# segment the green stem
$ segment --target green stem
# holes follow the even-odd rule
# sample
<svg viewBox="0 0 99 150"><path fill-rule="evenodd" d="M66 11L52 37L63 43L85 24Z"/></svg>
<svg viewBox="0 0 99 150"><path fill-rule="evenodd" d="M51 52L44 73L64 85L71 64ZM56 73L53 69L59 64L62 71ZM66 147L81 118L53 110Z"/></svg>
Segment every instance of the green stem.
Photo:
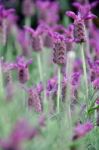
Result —
<svg viewBox="0 0 99 150"><path fill-rule="evenodd" d="M3 81L3 77L2 72L1 61L0 64L0 97L3 98L4 96L4 90Z"/></svg>
<svg viewBox="0 0 99 150"><path fill-rule="evenodd" d="M60 111L60 101L61 89L61 74L60 69L61 69L59 65L58 70L58 85L57 98L57 113L61 112Z"/></svg>
<svg viewBox="0 0 99 150"><path fill-rule="evenodd" d="M30 27L31 25L31 17L26 17L25 20L25 25Z"/></svg>
<svg viewBox="0 0 99 150"><path fill-rule="evenodd" d="M81 50L82 60L83 66L84 78L86 90L85 89L86 93L86 102L88 108L88 86L87 73L87 69L85 57L83 44L81 44Z"/></svg>
<svg viewBox="0 0 99 150"><path fill-rule="evenodd" d="M66 89L66 101L65 99L66 106L65 104L66 117L68 120L68 129L71 129L72 125L72 120L71 111L71 107L69 106L71 106L72 92L72 87L73 89L72 84L72 80L73 66L75 58L75 53L72 51L70 51L69 53L68 51L67 58L66 73L67 78Z"/></svg>
<svg viewBox="0 0 99 150"><path fill-rule="evenodd" d="M42 68L42 67L41 63L42 65L41 61L40 52L39 54L38 52L37 57L38 69L40 77L40 81L43 81Z"/></svg>
<svg viewBox="0 0 99 150"><path fill-rule="evenodd" d="M42 64L41 60L40 53L37 53L37 59L38 65L38 69L40 77L40 81L43 82L44 90L44 96L43 94L44 98L43 100L44 108L44 112L47 112L48 110L48 104L46 94L46 81L43 79L45 79L43 74L44 68L42 68ZM44 66L43 65L43 67L44 67Z"/></svg>

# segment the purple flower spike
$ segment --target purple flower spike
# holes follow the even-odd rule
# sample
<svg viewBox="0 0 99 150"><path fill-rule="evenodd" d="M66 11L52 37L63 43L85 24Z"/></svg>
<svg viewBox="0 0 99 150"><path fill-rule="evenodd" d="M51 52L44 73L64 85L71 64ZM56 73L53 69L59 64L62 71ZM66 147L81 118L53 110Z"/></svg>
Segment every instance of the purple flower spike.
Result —
<svg viewBox="0 0 99 150"><path fill-rule="evenodd" d="M35 9L34 4L32 0L24 0L23 3L23 8L22 9L23 13L26 17L30 17L35 13Z"/></svg>
<svg viewBox="0 0 99 150"><path fill-rule="evenodd" d="M20 56L19 58L18 56L15 67L18 68L18 74L20 83L24 83L29 80L29 75L28 64L29 66L32 62L32 59L31 59L27 61L25 59L23 56Z"/></svg>
<svg viewBox="0 0 99 150"><path fill-rule="evenodd" d="M71 23L67 28L65 32L66 40L66 50L68 51L73 50L74 46L74 36L73 35L74 31L74 27Z"/></svg>
<svg viewBox="0 0 99 150"><path fill-rule="evenodd" d="M85 21L91 19L95 18L96 16L90 12L89 8L85 14L81 14L83 13L79 10L77 16L74 12L70 11L68 11L67 10L66 15L74 19L74 38L75 42L79 43L86 42L85 26Z"/></svg>
<svg viewBox="0 0 99 150"><path fill-rule="evenodd" d="M43 84L41 83L39 83L36 88L39 95L40 93L41 95L41 93L44 89Z"/></svg>
<svg viewBox="0 0 99 150"><path fill-rule="evenodd" d="M40 113L42 110L41 101L40 96L36 88L32 87L33 88L28 89L28 105L30 109L33 108L34 108L35 111Z"/></svg>
<svg viewBox="0 0 99 150"><path fill-rule="evenodd" d="M12 76L11 72L14 68L15 70L15 64L13 63L6 62L3 60L1 60L2 67L3 77L5 90L6 98L7 101L12 99L12 98L14 94L14 90Z"/></svg>
<svg viewBox="0 0 99 150"><path fill-rule="evenodd" d="M57 77L56 76L48 80L47 85L47 96L50 96L50 94L58 92L57 91L57 85L58 87L57 81Z"/></svg>
<svg viewBox="0 0 99 150"><path fill-rule="evenodd" d="M74 130L76 139L83 137L89 132L93 129L94 126L93 125L91 122L87 122L83 124L78 124L75 128Z"/></svg>
<svg viewBox="0 0 99 150"><path fill-rule="evenodd" d="M29 33L31 38L30 37L30 42L32 46L33 51L34 51L38 52L42 50L42 43L41 34L42 32L40 27L39 29L39 27L35 30L30 27L26 27L25 25L25 30Z"/></svg>
<svg viewBox="0 0 99 150"><path fill-rule="evenodd" d="M53 36L53 62L59 65L62 65L66 63L66 42L65 44L66 40L64 36L57 33L54 33Z"/></svg>
<svg viewBox="0 0 99 150"><path fill-rule="evenodd" d="M39 13L39 17L38 15L39 19L39 21L40 23L44 22L49 25L53 26L53 25L57 24L57 23L59 19L58 13L59 11L59 5L57 2L43 1L39 1L41 0L37 1L36 5Z"/></svg>
<svg viewBox="0 0 99 150"><path fill-rule="evenodd" d="M81 73L79 72L75 72L74 74L73 72L72 79L72 85L75 85L73 86L78 85L80 79Z"/></svg>
<svg viewBox="0 0 99 150"><path fill-rule="evenodd" d="M31 42L30 44L30 40L26 37L26 31L24 30L20 30L22 31L19 31L17 38L18 41L22 48L23 54L25 56L30 56L30 49L29 49Z"/></svg>
<svg viewBox="0 0 99 150"><path fill-rule="evenodd" d="M0 5L0 19L2 19L6 18L11 14L15 13L15 9L12 8L7 10L7 9L4 8L3 5Z"/></svg>
<svg viewBox="0 0 99 150"><path fill-rule="evenodd" d="M21 150L23 142L27 140L27 141L32 139L36 137L39 133L39 129L35 127L30 126L30 125L27 120L23 119L22 119L16 123L13 130L12 131L9 137L7 138L9 139L6 139L0 140L0 148L2 148L4 150Z"/></svg>
<svg viewBox="0 0 99 150"><path fill-rule="evenodd" d="M90 12L92 8L96 7L96 6L98 3L98 1L94 1L96 2L92 2L91 4L83 4L82 6L82 4L78 2L74 2L73 5L73 6L77 8L77 9L81 14L84 18L85 17L89 14L90 17L92 14L92 18L88 18L88 17L86 18L91 19L97 16L94 15Z"/></svg>
<svg viewBox="0 0 99 150"><path fill-rule="evenodd" d="M6 44L7 36L8 23L9 21L8 22L8 18L11 14L15 13L15 10L14 9L10 9L6 10L1 4L0 7L0 44L6 45L4 44Z"/></svg>
<svg viewBox="0 0 99 150"><path fill-rule="evenodd" d="M27 121L28 120L23 120L25 119L18 121L15 126L13 130L11 135L11 139L14 140L11 142L15 143L15 145L20 143L22 141L26 139L29 139L31 137L32 129L32 128Z"/></svg>

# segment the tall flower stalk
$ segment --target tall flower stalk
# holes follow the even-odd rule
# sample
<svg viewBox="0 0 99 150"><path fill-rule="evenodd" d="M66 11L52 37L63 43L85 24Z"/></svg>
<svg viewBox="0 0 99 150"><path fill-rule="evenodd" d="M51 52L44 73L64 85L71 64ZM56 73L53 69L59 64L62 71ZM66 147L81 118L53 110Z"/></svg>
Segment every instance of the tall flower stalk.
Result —
<svg viewBox="0 0 99 150"><path fill-rule="evenodd" d="M43 77L42 68L42 64L41 66L42 62L41 64L41 58L40 53L37 53L37 60L39 73L40 77L40 81L43 81Z"/></svg>
<svg viewBox="0 0 99 150"><path fill-rule="evenodd" d="M57 64L58 66L58 83L57 98L57 113L59 113L60 109L59 111L60 107L59 109L60 105L61 91L61 66L65 64L66 58L66 54L65 56L66 52L66 47L65 40L64 36L57 33L54 33L53 38L54 38L53 43L54 41L53 46L53 62Z"/></svg>
<svg viewBox="0 0 99 150"><path fill-rule="evenodd" d="M87 72L87 68L86 64L85 55L83 43L81 43L81 50L82 62L83 68L84 78L86 90L86 102L88 108L88 85Z"/></svg>
<svg viewBox="0 0 99 150"><path fill-rule="evenodd" d="M85 21L91 19L95 18L96 16L93 14L91 12L88 6L88 9L84 12L86 13L82 13L82 9L79 10L77 16L74 12L70 11L68 11L67 10L66 15L74 19L74 40L76 43L80 43L81 45L81 52L83 65L84 79L86 87L86 100L87 110L88 108L88 87L87 74L87 70L86 66L85 57L84 51L83 44L84 43L86 42L86 38L85 25Z"/></svg>
<svg viewBox="0 0 99 150"><path fill-rule="evenodd" d="M42 50L43 45L41 37L42 31L40 27L39 27L35 30L33 30L33 29L29 27L25 27L26 30L30 33L31 39L30 38L31 42L31 45L33 50L37 55L37 60L38 70L40 78L40 81L43 82L44 82L44 102L43 100L44 104L44 109L46 112L47 102L46 99L47 101L46 94L46 87L44 79L43 70L44 72L44 67L42 66L41 53L43 49Z"/></svg>
<svg viewBox="0 0 99 150"><path fill-rule="evenodd" d="M2 67L1 66L2 64L0 59L0 97L3 98L4 96L4 91L3 80Z"/></svg>
<svg viewBox="0 0 99 150"><path fill-rule="evenodd" d="M25 17L25 25L30 26L31 26L31 18L33 14L34 16L35 11L34 6L34 2L33 4L32 0L24 0L23 2L23 6L22 10Z"/></svg>
<svg viewBox="0 0 99 150"><path fill-rule="evenodd" d="M29 39L31 44L31 46L33 50L33 51L37 53L37 57L38 71L40 76L40 80L43 81L42 67L41 63L42 65L41 60L40 52L42 51L42 41L40 35L40 31L38 27L36 30L35 30L30 27L27 27L26 25L25 29L29 35L30 35L31 39Z"/></svg>
<svg viewBox="0 0 99 150"><path fill-rule="evenodd" d="M58 85L57 98L57 113L61 112L60 111L60 102L61 90L61 69L59 65L58 67Z"/></svg>
<svg viewBox="0 0 99 150"><path fill-rule="evenodd" d="M75 53L73 51L69 51L71 52L68 52L67 58L66 73L67 78L67 82L66 85L67 83L66 88L67 86L66 91L66 102L65 100L66 104L65 106L66 106L65 110L66 109L68 117L69 122L69 126L71 126L71 108L70 107L71 103L72 89L72 78L73 66L75 58Z"/></svg>

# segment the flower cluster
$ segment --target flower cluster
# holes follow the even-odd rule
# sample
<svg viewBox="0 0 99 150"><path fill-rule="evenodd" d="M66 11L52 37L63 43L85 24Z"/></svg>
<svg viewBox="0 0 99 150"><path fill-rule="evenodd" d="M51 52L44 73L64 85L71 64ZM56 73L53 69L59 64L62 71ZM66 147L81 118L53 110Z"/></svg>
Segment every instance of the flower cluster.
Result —
<svg viewBox="0 0 99 150"><path fill-rule="evenodd" d="M48 0L44 1L22 0L22 9L23 21L21 25L19 25L20 19L17 15L18 10L4 8L4 6L0 5L0 72L0 129L2 130L0 136L0 149L5 150L42 149L49 149L49 144L51 150L60 149L76 150L86 148L86 142L88 149L92 141L91 137L95 135L98 140L96 133L98 131L99 121L99 47L99 29L94 25L93 19L97 17L91 11L99 4L98 0L92 3L82 0L78 3L77 1L71 4L76 8L76 12L70 11L66 11L66 15L63 16L64 12L65 1L53 2ZM74 20L72 24L72 20L68 20L70 16ZM87 143L82 137L88 138ZM86 136L90 131L91 136ZM81 138L77 144L75 141ZM80 144L85 145L80 148ZM91 132L93 128L95 132ZM96 144L94 147L97 149ZM42 146L38 146L42 143ZM93 147L89 148L93 150Z"/></svg>

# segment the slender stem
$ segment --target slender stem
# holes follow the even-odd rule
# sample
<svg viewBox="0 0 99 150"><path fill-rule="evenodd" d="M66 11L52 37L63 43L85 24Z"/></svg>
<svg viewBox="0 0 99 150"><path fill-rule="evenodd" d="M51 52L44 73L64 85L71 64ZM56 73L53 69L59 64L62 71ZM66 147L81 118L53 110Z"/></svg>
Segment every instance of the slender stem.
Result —
<svg viewBox="0 0 99 150"><path fill-rule="evenodd" d="M42 64L40 54L39 52L37 55L38 69L40 77L40 81L43 82L44 92L44 96L43 94L44 98L43 101L44 107L44 111L47 112L48 110L48 104L46 94L46 82L43 75L44 68L42 68Z"/></svg>
<svg viewBox="0 0 99 150"><path fill-rule="evenodd" d="M38 68L39 73L40 77L40 81L43 81L42 69L41 60L40 53L38 53L37 56Z"/></svg>
<svg viewBox="0 0 99 150"><path fill-rule="evenodd" d="M58 70L58 85L57 98L57 113L59 113L60 109L60 101L61 89L61 74L60 69L61 69L59 65Z"/></svg>
<svg viewBox="0 0 99 150"><path fill-rule="evenodd" d="M30 27L31 25L31 17L26 17L25 20L25 25Z"/></svg>
<svg viewBox="0 0 99 150"><path fill-rule="evenodd" d="M86 102L88 108L88 86L87 73L87 69L85 57L83 44L81 44L81 50L82 60L83 66L84 78L86 90L85 89L86 93Z"/></svg>
<svg viewBox="0 0 99 150"><path fill-rule="evenodd" d="M4 92L3 81L3 77L2 73L1 62L0 63L0 97L3 98L4 96Z"/></svg>
<svg viewBox="0 0 99 150"><path fill-rule="evenodd" d="M72 78L73 66L75 57L75 53L71 51L71 52L68 53L67 58L66 73L67 78L66 89L66 107L65 108L67 112L66 115L67 113L68 125L70 129L71 127L71 123L72 125L71 120L72 122L71 112L71 108L70 108L72 96L72 83L71 85Z"/></svg>

